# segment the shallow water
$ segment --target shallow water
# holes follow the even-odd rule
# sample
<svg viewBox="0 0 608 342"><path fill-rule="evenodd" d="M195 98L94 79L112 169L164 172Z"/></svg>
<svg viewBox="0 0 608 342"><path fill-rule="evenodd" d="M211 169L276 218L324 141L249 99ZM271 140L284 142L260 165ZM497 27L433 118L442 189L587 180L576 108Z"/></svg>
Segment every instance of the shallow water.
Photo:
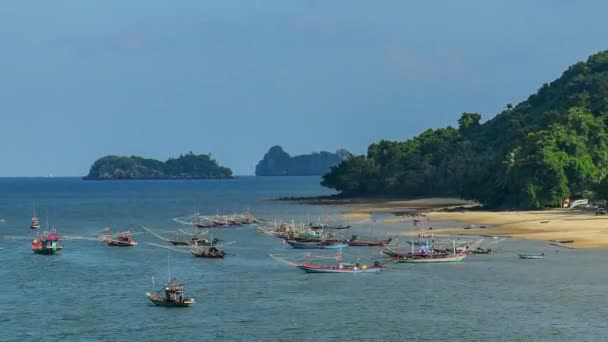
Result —
<svg viewBox="0 0 608 342"><path fill-rule="evenodd" d="M0 179L0 217L7 220L0 227L0 313L0 340L125 341L241 340L246 341L410 341L462 340L537 341L602 340L607 335L608 299L608 252L558 249L545 243L508 239L495 246L497 254L473 256L461 263L429 265L390 265L388 270L379 274L338 275L308 274L269 258L269 253L300 254L278 239L263 235L248 227L216 231L215 236L234 243L225 248L229 255L223 260L206 260L148 245L161 242L149 234L135 235L140 245L134 248L113 248L92 240L65 240L62 255L41 257L30 252L32 232L28 228L33 199L44 224L46 218L67 237L94 237L103 227L111 226L116 230L142 223L159 231L175 230L180 227L169 218L186 215L194 211L228 213L249 209L257 215L270 219L314 220L321 216L338 214L341 208L301 205L267 200L278 196L327 194L314 177L278 178L245 177L226 181L183 181L87 182L76 179ZM185 310L150 306L143 293L152 289L151 277L155 277L157 289L171 271L187 283L187 294L196 298L197 304ZM378 248L347 248L345 258L357 256L368 262L379 257ZM545 252L545 260L519 260L516 252ZM354 231L365 237L370 226L355 223ZM404 222L384 229L393 232L407 226ZM316 253L332 256L336 252L320 251Z"/></svg>

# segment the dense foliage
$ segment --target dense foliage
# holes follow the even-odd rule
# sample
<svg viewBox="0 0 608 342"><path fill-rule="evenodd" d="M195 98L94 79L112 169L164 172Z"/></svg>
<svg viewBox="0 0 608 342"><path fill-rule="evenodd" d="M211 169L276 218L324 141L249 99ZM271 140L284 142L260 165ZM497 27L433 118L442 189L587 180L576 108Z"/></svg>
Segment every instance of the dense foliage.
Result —
<svg viewBox="0 0 608 342"><path fill-rule="evenodd" d="M183 155L176 159L172 158L164 162L152 159L147 159L135 156L128 157L111 155L98 159L92 166L89 173L84 179L183 179L220 178L230 178L233 172L228 168L222 167L209 155L196 155L191 152L189 154Z"/></svg>
<svg viewBox="0 0 608 342"><path fill-rule="evenodd" d="M292 157L279 146L274 146L265 154L264 159L260 161L256 167L256 176L319 176L329 172L331 167L336 166L351 154L344 150L338 150L336 153L324 152L301 155Z"/></svg>
<svg viewBox="0 0 608 342"><path fill-rule="evenodd" d="M464 113L458 121L458 129L450 127L426 131L414 138L403 142L383 141L370 145L366 156L352 156L323 177L322 185L341 191L344 195L447 196L456 196L477 201L492 207L515 208L538 208L559 206L564 199L587 196L593 191L605 198L608 194L608 87L608 51L604 51L572 66L558 79L541 87L536 94L514 107L510 105L494 118L482 124L478 113Z"/></svg>

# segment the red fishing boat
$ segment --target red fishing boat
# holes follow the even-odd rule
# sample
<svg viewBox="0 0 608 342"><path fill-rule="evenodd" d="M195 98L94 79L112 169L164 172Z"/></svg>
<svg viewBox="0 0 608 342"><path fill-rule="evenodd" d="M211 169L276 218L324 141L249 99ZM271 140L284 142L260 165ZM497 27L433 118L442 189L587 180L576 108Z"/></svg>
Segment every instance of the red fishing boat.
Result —
<svg viewBox="0 0 608 342"><path fill-rule="evenodd" d="M39 254L52 255L61 252L63 248L60 244L60 234L53 230L45 233L36 235L32 242L32 249L34 253Z"/></svg>
<svg viewBox="0 0 608 342"><path fill-rule="evenodd" d="M133 241L132 238L132 234L129 231L125 232L117 233L115 239L110 236L105 238L104 240L107 244L111 246L126 247L136 246L137 242Z"/></svg>

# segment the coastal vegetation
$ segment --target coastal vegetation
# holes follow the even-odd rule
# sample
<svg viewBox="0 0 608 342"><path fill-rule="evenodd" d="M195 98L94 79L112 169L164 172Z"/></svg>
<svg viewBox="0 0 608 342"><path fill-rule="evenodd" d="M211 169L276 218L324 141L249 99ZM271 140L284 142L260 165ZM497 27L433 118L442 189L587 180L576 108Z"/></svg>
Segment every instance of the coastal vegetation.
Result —
<svg viewBox="0 0 608 342"><path fill-rule="evenodd" d="M215 179L232 178L232 171L228 168L218 165L217 161L205 154L197 155L191 152L176 158L171 158L164 162L153 159L148 159L136 156L129 156L131 157L110 155L103 157L94 162L90 169L89 174L83 178L89 180L132 179Z"/></svg>
<svg viewBox="0 0 608 342"><path fill-rule="evenodd" d="M256 176L320 176L330 171L330 168L337 165L350 155L348 151L341 149L334 153L324 151L317 153L307 154L295 156L291 156L287 153L279 146L273 146L265 155L263 159L256 165Z"/></svg>
<svg viewBox="0 0 608 342"><path fill-rule="evenodd" d="M366 155L351 156L323 177L322 185L335 189L347 196L366 196L381 195L414 197L453 196L476 201L489 207L530 209L561 206L563 199L594 196L605 199L608 195L608 50L589 56L588 61L577 63L568 68L560 78L548 84L543 84L537 92L515 106L509 105L495 117L483 123L479 113L463 113L458 121L458 127L430 129L407 141L382 141L370 145Z"/></svg>

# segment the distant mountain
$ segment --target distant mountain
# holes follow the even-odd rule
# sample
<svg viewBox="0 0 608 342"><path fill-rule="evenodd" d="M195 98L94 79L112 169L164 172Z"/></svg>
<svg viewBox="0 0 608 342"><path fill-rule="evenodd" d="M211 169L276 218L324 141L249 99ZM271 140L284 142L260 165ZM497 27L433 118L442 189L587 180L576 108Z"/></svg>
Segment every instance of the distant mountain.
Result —
<svg viewBox="0 0 608 342"><path fill-rule="evenodd" d="M319 176L325 174L330 171L331 167L338 165L349 156L352 154L342 148L335 153L324 152L301 155L292 157L279 146L273 146L265 155L263 159L256 165L256 176Z"/></svg>
<svg viewBox="0 0 608 342"><path fill-rule="evenodd" d="M133 156L128 157L111 155L100 158L92 165L88 175L82 178L86 180L111 180L118 179L122 180L141 179L217 179L232 178L232 171L228 168L219 166L217 162L208 155L196 155L191 152L188 154L182 155L176 159L171 158L165 162Z"/></svg>

